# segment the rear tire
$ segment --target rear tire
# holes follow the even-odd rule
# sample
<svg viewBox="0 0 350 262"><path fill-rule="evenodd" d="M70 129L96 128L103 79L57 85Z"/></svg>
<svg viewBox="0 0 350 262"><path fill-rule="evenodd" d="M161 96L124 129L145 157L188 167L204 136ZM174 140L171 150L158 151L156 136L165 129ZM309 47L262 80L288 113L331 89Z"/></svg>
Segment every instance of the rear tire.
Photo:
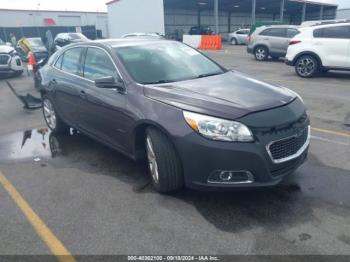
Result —
<svg viewBox="0 0 350 262"><path fill-rule="evenodd" d="M313 77L320 72L320 65L316 58L310 55L302 55L302 56L298 58L295 64L295 70L298 76L305 78L309 78Z"/></svg>
<svg viewBox="0 0 350 262"><path fill-rule="evenodd" d="M67 132L69 128L65 123L58 115L56 112L52 102L51 101L46 95L44 95L42 101L43 101L43 105L42 110L43 108L43 114L45 121L47 125L52 131L56 133L60 133Z"/></svg>
<svg viewBox="0 0 350 262"><path fill-rule="evenodd" d="M146 131L146 149L149 169L151 174L152 182L155 190L161 193L166 193L179 190L184 187L184 181L182 168L180 159L179 158L172 143L169 140L163 133L158 130L154 128L148 128Z"/></svg>
<svg viewBox="0 0 350 262"><path fill-rule="evenodd" d="M254 51L255 59L258 61L266 61L269 55L269 52L267 48L263 46L260 46L256 47Z"/></svg>

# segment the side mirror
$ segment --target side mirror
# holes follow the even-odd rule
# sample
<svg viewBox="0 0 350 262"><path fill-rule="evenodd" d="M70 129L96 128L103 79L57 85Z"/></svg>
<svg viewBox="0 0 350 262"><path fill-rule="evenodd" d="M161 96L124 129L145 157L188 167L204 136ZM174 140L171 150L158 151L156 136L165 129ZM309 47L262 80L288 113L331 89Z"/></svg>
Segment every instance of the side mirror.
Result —
<svg viewBox="0 0 350 262"><path fill-rule="evenodd" d="M120 92L124 92L125 91L125 87L123 82L117 81L116 81L114 77L110 76L105 77L99 78L95 80L95 86L101 88L115 88L119 90Z"/></svg>

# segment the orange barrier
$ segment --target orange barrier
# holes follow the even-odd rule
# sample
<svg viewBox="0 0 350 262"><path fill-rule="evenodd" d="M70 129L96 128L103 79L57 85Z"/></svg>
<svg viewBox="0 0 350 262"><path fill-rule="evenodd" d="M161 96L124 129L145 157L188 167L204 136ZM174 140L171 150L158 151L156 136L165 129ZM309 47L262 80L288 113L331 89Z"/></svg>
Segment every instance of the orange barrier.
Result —
<svg viewBox="0 0 350 262"><path fill-rule="evenodd" d="M222 49L222 36L220 35L202 35L201 38L201 43L199 48L201 49L208 50L218 50Z"/></svg>

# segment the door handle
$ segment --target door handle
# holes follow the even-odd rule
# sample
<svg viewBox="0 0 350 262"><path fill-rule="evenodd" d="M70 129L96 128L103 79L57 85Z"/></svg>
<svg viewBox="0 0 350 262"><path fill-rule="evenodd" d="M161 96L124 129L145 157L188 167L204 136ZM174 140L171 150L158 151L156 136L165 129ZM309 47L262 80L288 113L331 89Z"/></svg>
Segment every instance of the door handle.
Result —
<svg viewBox="0 0 350 262"><path fill-rule="evenodd" d="M87 98L86 97L86 92L83 90L82 90L79 92L79 96L83 99Z"/></svg>

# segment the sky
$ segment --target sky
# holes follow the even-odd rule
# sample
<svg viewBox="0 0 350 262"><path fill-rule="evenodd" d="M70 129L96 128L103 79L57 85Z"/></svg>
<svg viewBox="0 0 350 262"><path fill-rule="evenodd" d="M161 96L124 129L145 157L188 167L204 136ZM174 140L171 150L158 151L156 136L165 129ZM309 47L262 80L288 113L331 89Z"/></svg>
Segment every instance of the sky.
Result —
<svg viewBox="0 0 350 262"><path fill-rule="evenodd" d="M21 9L32 9L55 10L65 10L98 11L106 11L106 7L105 3L110 0L0 0L0 8ZM350 8L350 0L331 0L339 4L339 8ZM139 0L142 1L148 1L146 0ZM317 0L320 2L322 0Z"/></svg>

